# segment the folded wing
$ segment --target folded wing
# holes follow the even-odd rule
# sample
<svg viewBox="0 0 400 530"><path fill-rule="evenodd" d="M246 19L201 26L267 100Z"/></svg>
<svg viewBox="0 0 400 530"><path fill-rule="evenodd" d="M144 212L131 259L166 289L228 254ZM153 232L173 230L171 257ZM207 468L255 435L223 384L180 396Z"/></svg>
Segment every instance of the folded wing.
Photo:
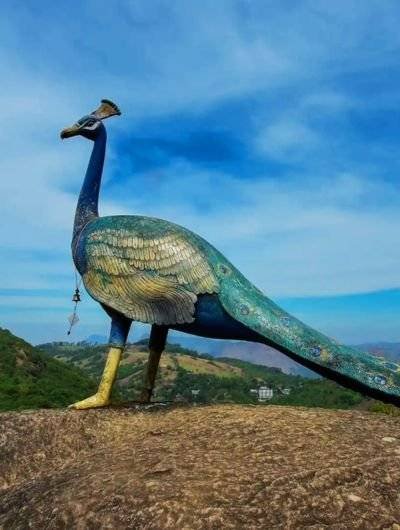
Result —
<svg viewBox="0 0 400 530"><path fill-rule="evenodd" d="M132 319L152 324L167 325L192 322L198 293L218 293L218 282L201 249L182 232L169 228L161 231L158 225L155 230L150 226L141 231L132 221L131 226L108 228L102 226L94 227L87 235L85 248L87 264L83 279L86 288L93 298Z"/></svg>

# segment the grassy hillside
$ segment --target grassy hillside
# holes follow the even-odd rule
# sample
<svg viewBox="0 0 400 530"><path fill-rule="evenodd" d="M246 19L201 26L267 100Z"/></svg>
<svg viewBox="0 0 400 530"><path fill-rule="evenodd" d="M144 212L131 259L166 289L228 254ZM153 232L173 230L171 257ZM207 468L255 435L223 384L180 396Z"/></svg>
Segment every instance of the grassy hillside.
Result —
<svg viewBox="0 0 400 530"><path fill-rule="evenodd" d="M76 367L61 362L48 356L21 339L15 336L7 330L0 328L0 411L36 408L48 408L65 406L88 395L94 388L94 384L85 372Z"/></svg>
<svg viewBox="0 0 400 530"><path fill-rule="evenodd" d="M323 379L313 380L283 373L280 369L263 366L236 359L222 358L216 359L207 355L203 355L175 344L169 344L161 358L154 398L160 400L171 400L194 401L201 403L219 403L224 402L250 404L258 403L257 395L251 391L265 385L274 390L274 397L266 403L314 406L329 408L351 408L360 404L364 400L360 394L343 388L332 382ZM106 349L105 345L95 346L84 343L73 344L67 343L52 343L39 346L49 355L83 369L93 378L98 379L103 369ZM136 400L141 390L143 374L148 355L147 348L147 341L144 340L129 346L124 353L122 362L119 370L117 383L122 399Z"/></svg>
<svg viewBox="0 0 400 530"><path fill-rule="evenodd" d="M279 369L250 363L239 359L223 358L216 359L208 355L200 355L196 351L184 348L177 344L168 344L166 350L161 359L154 399L206 403L229 403L258 404L258 395L253 391L263 386L273 389L274 395L266 404L296 405L330 408L352 408L361 406L375 411L398 414L398 409L373 401L366 401L360 394L347 390L332 382L324 379L311 380L303 377L286 374ZM38 408L63 407L92 393L103 370L106 350L106 345L90 345L86 343L51 343L35 348L23 340L0 328L0 410L16 410ZM137 399L142 386L143 375L148 355L146 339L128 347L124 353L113 396L114 402Z"/></svg>

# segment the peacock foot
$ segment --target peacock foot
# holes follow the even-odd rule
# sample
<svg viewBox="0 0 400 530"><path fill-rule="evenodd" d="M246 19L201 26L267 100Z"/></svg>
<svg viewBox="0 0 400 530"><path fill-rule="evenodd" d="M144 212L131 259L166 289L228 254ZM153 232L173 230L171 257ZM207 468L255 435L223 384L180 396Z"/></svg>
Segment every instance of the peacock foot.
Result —
<svg viewBox="0 0 400 530"><path fill-rule="evenodd" d="M78 409L76 410L95 408L104 407L109 405L109 399L105 397L98 393L95 394L81 401L72 404L67 408Z"/></svg>

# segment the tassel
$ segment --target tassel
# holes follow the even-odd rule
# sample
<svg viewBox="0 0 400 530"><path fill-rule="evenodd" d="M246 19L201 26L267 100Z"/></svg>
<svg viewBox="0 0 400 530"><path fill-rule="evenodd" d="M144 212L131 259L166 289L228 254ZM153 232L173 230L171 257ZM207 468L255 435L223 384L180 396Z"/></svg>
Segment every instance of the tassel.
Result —
<svg viewBox="0 0 400 530"><path fill-rule="evenodd" d="M67 330L67 335L71 334L72 327L78 323L79 322L79 318L77 314L77 305L80 301L81 303L81 298L79 288L81 282L81 278L78 282L78 278L76 270L75 271L75 282L76 286L75 291L72 297L72 301L73 301L75 305L74 306L73 313L68 317L69 327L68 332Z"/></svg>

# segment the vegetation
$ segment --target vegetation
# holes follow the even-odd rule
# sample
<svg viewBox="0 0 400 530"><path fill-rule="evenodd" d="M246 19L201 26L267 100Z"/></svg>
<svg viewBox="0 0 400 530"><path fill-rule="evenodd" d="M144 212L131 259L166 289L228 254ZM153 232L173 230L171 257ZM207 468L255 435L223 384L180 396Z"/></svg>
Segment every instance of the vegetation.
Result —
<svg viewBox="0 0 400 530"><path fill-rule="evenodd" d="M66 342L53 342L40 345L40 350L49 356L68 363L68 364L82 367L91 377L95 377L100 374L101 374L104 363L105 345L89 345L85 342L72 343Z"/></svg>
<svg viewBox="0 0 400 530"><path fill-rule="evenodd" d="M49 357L23 340L12 335L9 331L0 328L0 411L42 408L63 407L86 396L93 391L95 386L87 374L70 364L69 365Z"/></svg>
<svg viewBox="0 0 400 530"><path fill-rule="evenodd" d="M268 404L297 405L311 407L336 408L346 409L358 406L363 400L361 394L346 389L330 381L323 379L309 379L284 373L279 369L254 364L241 360L226 358L216 359L209 355L203 355L175 344L168 344L162 357L155 392L155 400L178 400L202 403L213 403L226 402L246 404L259 404L258 395L253 391L264 385L273 390L273 398L264 403ZM100 376L104 365L105 346L92 346L85 343L72 344L66 343L53 343L40 346L49 354L80 367L96 378ZM136 399L141 389L143 373L147 359L147 340L142 340L134 344L129 345L124 354L117 381L122 399Z"/></svg>
<svg viewBox="0 0 400 530"><path fill-rule="evenodd" d="M263 403L268 404L347 409L357 407L388 414L399 415L399 409L373 400L365 400L361 394L346 389L326 379L310 379L283 373L280 369L263 366L236 359L224 358L216 359L209 355L203 355L175 344L168 344L166 350L161 359L154 397L159 400L176 400L201 403L222 403L259 404L257 390L263 386L273 390L273 397ZM103 370L106 347L102 345L92 345L85 342L74 344L63 342L48 343L36 348L0 328L0 410L14 410L38 408L63 407L92 393ZM147 359L147 340L129 345L124 353L113 398L116 401L137 399L142 386L143 374Z"/></svg>
<svg viewBox="0 0 400 530"><path fill-rule="evenodd" d="M369 405L368 410L393 416L400 416L400 409L396 406L378 401L372 400L372 401Z"/></svg>

